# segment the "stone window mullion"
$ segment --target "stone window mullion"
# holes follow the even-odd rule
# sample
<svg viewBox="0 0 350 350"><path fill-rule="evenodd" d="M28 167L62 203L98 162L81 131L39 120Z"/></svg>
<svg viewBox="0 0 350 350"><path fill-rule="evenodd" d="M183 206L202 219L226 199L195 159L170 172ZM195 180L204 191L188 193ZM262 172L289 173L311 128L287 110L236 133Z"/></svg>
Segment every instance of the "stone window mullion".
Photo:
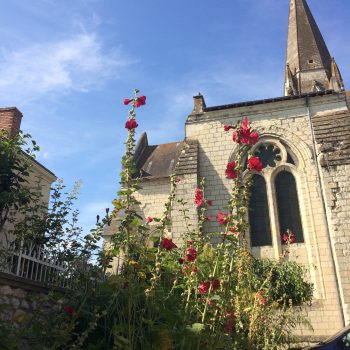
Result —
<svg viewBox="0 0 350 350"><path fill-rule="evenodd" d="M280 236L280 230L278 216L278 209L276 203L276 192L274 183L271 179L271 171L265 175L266 184L267 188L267 195L269 211L271 229L272 239L272 243L274 252L274 256L277 260L281 256L282 252L282 246Z"/></svg>

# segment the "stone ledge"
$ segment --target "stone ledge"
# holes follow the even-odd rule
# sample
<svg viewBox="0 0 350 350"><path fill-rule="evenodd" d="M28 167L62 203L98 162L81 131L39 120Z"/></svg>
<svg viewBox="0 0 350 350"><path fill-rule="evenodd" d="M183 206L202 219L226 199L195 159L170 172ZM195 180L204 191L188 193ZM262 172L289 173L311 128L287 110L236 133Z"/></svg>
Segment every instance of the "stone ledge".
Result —
<svg viewBox="0 0 350 350"><path fill-rule="evenodd" d="M67 289L60 287L51 286L43 284L39 282L30 280L16 276L3 272L0 271L0 285L8 285L12 287L19 288L29 291L47 293L51 291L67 293L68 291Z"/></svg>

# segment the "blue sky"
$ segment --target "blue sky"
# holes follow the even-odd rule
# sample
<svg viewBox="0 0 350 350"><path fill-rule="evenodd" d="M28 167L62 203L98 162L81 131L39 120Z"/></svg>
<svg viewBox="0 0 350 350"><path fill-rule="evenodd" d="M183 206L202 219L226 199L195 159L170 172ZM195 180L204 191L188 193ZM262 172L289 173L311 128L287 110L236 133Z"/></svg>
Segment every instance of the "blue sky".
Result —
<svg viewBox="0 0 350 350"><path fill-rule="evenodd" d="M192 96L201 91L209 106L262 98L282 96L283 86L289 0L178 0L174 1L146 0L0 0L0 107L15 106L23 112L22 130L31 133L41 146L39 160L70 186L76 180L83 180L78 206L81 211L81 223L86 228L93 225L97 213L102 213L116 195L119 184L120 160L126 135L124 126L128 111L121 102L137 86L147 97L147 105L138 111L139 132L147 131L151 144L181 140L184 135L184 123L193 106ZM348 43L350 31L350 0L309 0L309 4L327 43L341 70L346 86L350 88L350 47Z"/></svg>

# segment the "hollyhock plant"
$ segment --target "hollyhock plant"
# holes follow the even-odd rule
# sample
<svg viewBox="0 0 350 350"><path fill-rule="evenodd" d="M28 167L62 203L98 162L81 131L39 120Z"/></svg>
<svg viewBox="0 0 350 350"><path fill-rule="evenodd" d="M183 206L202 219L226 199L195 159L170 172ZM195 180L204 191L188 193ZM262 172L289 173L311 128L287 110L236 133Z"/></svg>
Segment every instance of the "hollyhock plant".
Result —
<svg viewBox="0 0 350 350"><path fill-rule="evenodd" d="M73 316L75 312L75 309L71 306L65 306L63 309L66 314L70 316Z"/></svg>
<svg viewBox="0 0 350 350"><path fill-rule="evenodd" d="M256 132L251 132L250 137L250 144L255 145L259 140L259 134Z"/></svg>
<svg viewBox="0 0 350 350"><path fill-rule="evenodd" d="M185 256L185 261L188 262L192 262L196 260L197 256L197 250L193 248L193 247L191 240L188 244L188 248L186 249Z"/></svg>
<svg viewBox="0 0 350 350"><path fill-rule="evenodd" d="M250 170L254 170L258 172L261 172L263 168L263 164L262 163L258 157L250 157L248 161L248 169Z"/></svg>
<svg viewBox="0 0 350 350"><path fill-rule="evenodd" d="M138 125L135 119L130 119L126 122L125 127L127 129L132 130L138 127Z"/></svg>
<svg viewBox="0 0 350 350"><path fill-rule="evenodd" d="M228 224L228 223L230 219L230 214L228 213L224 213L220 212L217 216L217 221L222 225L224 225Z"/></svg>
<svg viewBox="0 0 350 350"><path fill-rule="evenodd" d="M162 248L166 250L170 251L177 247L173 241L172 240L172 239L163 238L161 244Z"/></svg>
<svg viewBox="0 0 350 350"><path fill-rule="evenodd" d="M203 203L204 198L203 195L202 190L198 188L196 188L195 191L195 197L194 201L197 207L200 207Z"/></svg>
<svg viewBox="0 0 350 350"><path fill-rule="evenodd" d="M286 231L288 232L284 233L283 238L283 243L286 244L291 244L295 243L295 235L292 231L288 230Z"/></svg>
<svg viewBox="0 0 350 350"><path fill-rule="evenodd" d="M251 145L255 145L258 141L259 139L259 135L256 131L252 131L249 125L248 117L244 117L240 129L234 131L232 136L232 140L236 143Z"/></svg>
<svg viewBox="0 0 350 350"><path fill-rule="evenodd" d="M133 101L133 99L131 99L125 98L123 102L125 104L123 105L128 105L129 103Z"/></svg>
<svg viewBox="0 0 350 350"><path fill-rule="evenodd" d="M220 288L221 284L220 285L220 280L216 278L212 281L212 287L214 291Z"/></svg>
<svg viewBox="0 0 350 350"><path fill-rule="evenodd" d="M206 282L201 282L198 287L198 290L201 295L208 293L208 292L210 288L210 282L208 281Z"/></svg>
<svg viewBox="0 0 350 350"><path fill-rule="evenodd" d="M239 233L238 229L236 227L232 226L231 226L229 227L228 228L226 234L226 235L230 236L231 235L238 235Z"/></svg>
<svg viewBox="0 0 350 350"><path fill-rule="evenodd" d="M231 179L236 179L237 177L236 164L234 161L227 163L226 172L226 178Z"/></svg>
<svg viewBox="0 0 350 350"><path fill-rule="evenodd" d="M138 97L134 103L134 106L137 108L146 104L146 96L142 95Z"/></svg>

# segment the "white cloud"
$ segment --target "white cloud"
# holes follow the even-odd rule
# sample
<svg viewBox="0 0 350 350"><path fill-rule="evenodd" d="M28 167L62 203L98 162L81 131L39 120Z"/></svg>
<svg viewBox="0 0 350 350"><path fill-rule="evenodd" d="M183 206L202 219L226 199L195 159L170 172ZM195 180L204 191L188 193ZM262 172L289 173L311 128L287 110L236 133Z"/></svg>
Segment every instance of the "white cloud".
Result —
<svg viewBox="0 0 350 350"><path fill-rule="evenodd" d="M78 91L83 92L102 84L108 79L118 77L122 69L131 63L122 53L120 49L115 49L110 52L106 53L100 40L95 33L82 33L65 40L47 43L37 44L15 51L11 51L1 48L0 55L0 98L3 104L17 104L21 100L21 104L40 97L45 94Z"/></svg>

